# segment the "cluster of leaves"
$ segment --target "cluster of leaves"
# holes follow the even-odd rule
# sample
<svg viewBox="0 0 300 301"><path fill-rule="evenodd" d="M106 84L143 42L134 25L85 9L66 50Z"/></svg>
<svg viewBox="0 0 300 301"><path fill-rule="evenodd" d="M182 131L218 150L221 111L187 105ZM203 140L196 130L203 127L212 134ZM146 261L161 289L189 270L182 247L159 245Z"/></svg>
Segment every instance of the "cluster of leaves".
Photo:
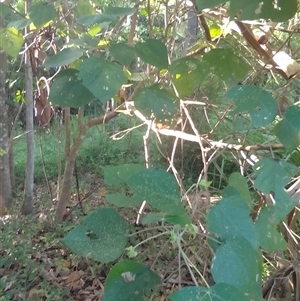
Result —
<svg viewBox="0 0 300 301"><path fill-rule="evenodd" d="M251 219L250 215L253 205L246 179L236 172L230 176L229 184L224 191L222 199L210 210L207 221L208 230L213 236L208 236L208 240L215 252L211 270L215 283L211 288L198 287L187 287L170 295L170 300L175 301L184 299L193 300L248 300L261 298L262 261L261 248L267 251L285 250L287 246L285 241L277 230L277 226L293 208L298 201L292 200L284 190L284 186L289 182L290 178L299 171L296 167L284 161L277 161L270 159L261 159L254 167L255 176L254 187L264 193L273 193L276 197L277 202L273 205L262 209L255 223ZM120 207L128 207L140 205L142 200L146 199L153 211L142 218L142 224L146 225L159 222L173 224L178 233L175 240L180 247L181 234L187 229L186 225L192 224L190 218L182 204L179 192L175 178L163 170L154 168L147 169L139 165L126 164L121 166L104 168L104 177L106 185L118 185L118 193L111 193L107 195L107 200L110 204ZM88 215L82 224L74 228L62 241L75 253L84 257L89 257L104 263L114 261L126 250L128 235L128 228L127 224L114 208L101 208ZM159 284L158 276L141 263L126 260L118 263L112 268L106 280L104 300L143 300L144 295ZM134 256L136 247L130 246L127 251L129 257ZM169 235L174 234L173 230L169 230Z"/></svg>

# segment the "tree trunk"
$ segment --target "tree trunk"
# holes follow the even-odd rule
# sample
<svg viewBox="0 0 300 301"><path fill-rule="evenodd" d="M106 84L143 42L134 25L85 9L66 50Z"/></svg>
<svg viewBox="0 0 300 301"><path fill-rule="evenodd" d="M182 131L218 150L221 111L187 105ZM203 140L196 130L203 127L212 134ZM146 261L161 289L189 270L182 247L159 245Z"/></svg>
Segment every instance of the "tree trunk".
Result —
<svg viewBox="0 0 300 301"><path fill-rule="evenodd" d="M6 74L6 55L4 51L0 49L0 147L0 151L6 152L0 156L0 215L3 214L4 207L9 208L12 204L12 193L10 172L9 163L9 147L8 126L8 122L6 106L5 102L6 100L6 92L5 88Z"/></svg>
<svg viewBox="0 0 300 301"><path fill-rule="evenodd" d="M26 171L25 184L24 201L21 212L26 215L32 213L33 205L33 197L34 175L34 158L35 148L34 133L33 114L34 110L33 89L33 79L31 63L28 53L26 53L25 71L26 93L26 115L27 149L27 158Z"/></svg>

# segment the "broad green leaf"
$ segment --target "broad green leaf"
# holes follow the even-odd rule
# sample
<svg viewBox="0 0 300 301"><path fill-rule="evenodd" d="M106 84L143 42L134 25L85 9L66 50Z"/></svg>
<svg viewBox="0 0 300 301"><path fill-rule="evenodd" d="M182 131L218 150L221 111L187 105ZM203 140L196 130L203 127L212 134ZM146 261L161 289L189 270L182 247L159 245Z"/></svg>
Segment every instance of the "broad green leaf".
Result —
<svg viewBox="0 0 300 301"><path fill-rule="evenodd" d="M102 169L104 173L104 183L108 185L114 185L126 183L131 176L145 169L144 165L140 164L122 164L124 165L112 166L108 166L102 167Z"/></svg>
<svg viewBox="0 0 300 301"><path fill-rule="evenodd" d="M249 298L244 294L235 286L229 284L223 283L218 283L209 288L190 286L184 288L171 294L169 297L171 301L229 301L249 301Z"/></svg>
<svg viewBox="0 0 300 301"><path fill-rule="evenodd" d="M68 48L64 49L51 57L43 64L46 67L55 67L62 66L70 64L76 60L77 59L81 57L83 53L82 52L80 49L72 47L73 48Z"/></svg>
<svg viewBox="0 0 300 301"><path fill-rule="evenodd" d="M186 213L182 203L177 183L174 177L169 173L162 169L149 168L135 174L131 176L127 183L133 192L143 200L146 200L150 205L159 210L165 213L175 215L185 215Z"/></svg>
<svg viewBox="0 0 300 301"><path fill-rule="evenodd" d="M270 158L264 158L256 162L254 166L254 171L255 169L257 175L256 179L254 183L254 187L266 194L276 190L278 187L282 188L288 184L292 176L299 172L298 168L292 164L282 160L278 161Z"/></svg>
<svg viewBox="0 0 300 301"><path fill-rule="evenodd" d="M127 66L131 64L134 61L135 57L135 52L134 48L124 43L119 43L117 44L112 44L109 49L111 55L119 62L123 65Z"/></svg>
<svg viewBox="0 0 300 301"><path fill-rule="evenodd" d="M131 15L135 13L137 9L136 8L124 7L117 7L107 6L109 7L105 8L105 14L109 15L118 16L122 16Z"/></svg>
<svg viewBox="0 0 300 301"><path fill-rule="evenodd" d="M143 200L136 196L130 196L132 197L127 196L123 193L115 193L113 194L107 194L106 196L106 200L111 204L120 207L130 207L140 205L143 201Z"/></svg>
<svg viewBox="0 0 300 301"><path fill-rule="evenodd" d="M221 240L224 241L232 237L242 237L246 240L251 244L253 248L257 248L257 242L253 223L250 217L250 210L248 205L245 200L238 196L233 196L224 198L218 202L210 211L208 215L208 221L207 223L209 231L218 234Z"/></svg>
<svg viewBox="0 0 300 301"><path fill-rule="evenodd" d="M286 250L287 246L286 242L282 236L277 230L277 226L280 221L276 213L274 206L270 206L262 209L259 214L258 218L255 224L255 230L259 245L267 251L270 252L280 250Z"/></svg>
<svg viewBox="0 0 300 301"><path fill-rule="evenodd" d="M93 93L95 97L103 101L107 101L111 98L115 96L122 85L126 80L124 73L121 66L101 58L92 57L87 59L83 61L79 68L80 73L78 74L83 81L83 85L87 88Z"/></svg>
<svg viewBox="0 0 300 301"><path fill-rule="evenodd" d="M259 255L258 251L252 247L248 240L244 238L232 235L233 238L226 240L225 244L220 246L217 250L213 259L211 270L214 280L217 284L219 283L228 284L236 287L243 293L246 298L247 295L248 300L262 300L261 289L261 271L260 262L258 261ZM232 299L223 299L227 301Z"/></svg>
<svg viewBox="0 0 300 301"><path fill-rule="evenodd" d="M229 185L233 187L239 192L241 197L249 204L247 205L251 205L252 198L251 197L247 183L246 179L239 173L235 172L231 174L229 178Z"/></svg>
<svg viewBox="0 0 300 301"><path fill-rule="evenodd" d="M22 33L15 28L11 27L3 29L0 29L0 47L9 55L15 58L17 58L19 54L19 52L24 42Z"/></svg>
<svg viewBox="0 0 300 301"><path fill-rule="evenodd" d="M167 49L165 45L162 41L153 39L148 39L144 42L140 42L135 45L135 50L137 54L144 62L152 65L157 67L161 69L165 69L168 68L168 62Z"/></svg>
<svg viewBox="0 0 300 301"><path fill-rule="evenodd" d="M191 94L197 87L199 87L208 74L208 69L207 64L196 59L186 57L173 61L169 69L169 70L172 75L172 80L181 98L182 97L187 96Z"/></svg>
<svg viewBox="0 0 300 301"><path fill-rule="evenodd" d="M106 23L111 24L109 23L117 22L117 17L115 16L104 14L93 14L91 15L82 16L76 20L78 24L85 26L92 26L96 24Z"/></svg>
<svg viewBox="0 0 300 301"><path fill-rule="evenodd" d="M275 126L274 131L275 134L288 151L291 152L297 148L300 144L300 107L296 106L290 106L286 111L284 117L284 119L282 120Z"/></svg>
<svg viewBox="0 0 300 301"><path fill-rule="evenodd" d="M275 22L281 22L286 21L293 17L297 11L297 0L288 0L290 1L283 0L279 0L274 2L273 0L263 0L265 1L257 0L250 0L252 1L244 0L231 0L229 9L230 17L233 18L237 18L240 20L252 20L263 19L267 20L269 19Z"/></svg>
<svg viewBox="0 0 300 301"><path fill-rule="evenodd" d="M49 100L52 104L64 107L79 107L89 103L94 97L86 87L82 83L81 79L78 78L78 70L72 69L67 69L60 72L55 78L50 90Z"/></svg>
<svg viewBox="0 0 300 301"><path fill-rule="evenodd" d="M114 208L100 208L86 217L82 225L77 226L67 234L63 241L72 251L78 255L85 257L89 257L97 261L104 263L110 262L118 258L124 251L127 241L126 230L127 232L127 224Z"/></svg>
<svg viewBox="0 0 300 301"><path fill-rule="evenodd" d="M224 0L196 0L196 2L197 8L199 12L204 9L206 8L210 8L224 3Z"/></svg>
<svg viewBox="0 0 300 301"><path fill-rule="evenodd" d="M222 194L222 198L225 198L233 196L239 196L239 197L241 196L239 191L236 188L232 186L227 186L223 189Z"/></svg>
<svg viewBox="0 0 300 301"><path fill-rule="evenodd" d="M23 29L28 26L30 25L31 21L30 19L22 18L19 19L15 21L11 21L7 26L8 27L13 27L17 29Z"/></svg>
<svg viewBox="0 0 300 301"><path fill-rule="evenodd" d="M250 70L250 66L241 58L237 56L233 53L231 49L214 49L209 52L203 55L203 61L207 63L210 72L216 75L223 80L227 82L233 82L231 81L237 82L245 77L249 70Z"/></svg>
<svg viewBox="0 0 300 301"><path fill-rule="evenodd" d="M178 106L179 100L172 92L160 87L157 83L153 85L139 90L135 97L135 105L137 109L149 119L153 116L155 117L157 122L160 122L164 124L173 123L177 120L178 114Z"/></svg>
<svg viewBox="0 0 300 301"><path fill-rule="evenodd" d="M232 99L235 104L235 109L233 113L237 114L241 113L250 114L251 120L249 124L245 125L243 129L248 129L267 125L272 122L275 118L277 114L277 102L269 93L262 89L257 86L251 85L245 86L241 85L237 85L229 90L227 93L227 97Z"/></svg>
<svg viewBox="0 0 300 301"><path fill-rule="evenodd" d="M291 152L295 150L300 144L300 131L295 129L289 122L288 119L285 118L278 123L277 123L275 127L274 128L274 132L277 137L279 140L287 150L289 152Z"/></svg>
<svg viewBox="0 0 300 301"><path fill-rule="evenodd" d="M145 215L142 219L142 223L143 225L156 223L159 222L167 222L174 225L181 225L183 228L187 223L188 225L191 221L187 214L181 215L173 215L162 213L152 213Z"/></svg>
<svg viewBox="0 0 300 301"><path fill-rule="evenodd" d="M44 25L48 23L50 21L56 18L57 14L55 9L54 9L53 5L45 3L39 3L31 6L29 10L29 17L32 21L34 24L36 28L40 28Z"/></svg>
<svg viewBox="0 0 300 301"><path fill-rule="evenodd" d="M89 2L85 0L79 0L76 4L76 17L81 17L87 15L94 14L95 12L95 10Z"/></svg>
<svg viewBox="0 0 300 301"><path fill-rule="evenodd" d="M111 269L106 279L105 284L103 301L141 301L145 300L145 295L150 295L153 289L160 284L160 279L158 275L149 269L146 265L133 261L126 260L118 263Z"/></svg>

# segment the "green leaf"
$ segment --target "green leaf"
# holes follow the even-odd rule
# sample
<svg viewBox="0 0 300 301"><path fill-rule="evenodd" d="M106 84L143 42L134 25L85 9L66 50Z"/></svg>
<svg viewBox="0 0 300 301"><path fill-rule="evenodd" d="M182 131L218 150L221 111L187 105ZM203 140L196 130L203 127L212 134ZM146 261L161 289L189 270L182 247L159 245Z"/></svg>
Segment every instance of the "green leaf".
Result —
<svg viewBox="0 0 300 301"><path fill-rule="evenodd" d="M161 69L165 69L168 68L168 60L167 49L164 43L159 40L151 39L149 39L144 42L140 42L135 45L135 50L137 54L144 62L152 65L157 67Z"/></svg>
<svg viewBox="0 0 300 301"><path fill-rule="evenodd" d="M263 19L267 20L269 19L275 22L281 22L289 20L291 18L293 18L297 11L297 0L291 0L287 1L283 0L279 0L275 2L272 0L263 0L265 1L258 0L254 0L250 1L246 0L231 0L230 3L229 13L231 18L237 18L240 20L254 20Z"/></svg>
<svg viewBox="0 0 300 301"><path fill-rule="evenodd" d="M218 202L210 211L208 215L208 221L207 223L209 231L218 234L221 240L224 241L232 237L242 237L250 242L253 248L257 248L257 242L255 234L254 227L253 223L250 217L250 209L246 201L239 196L233 196L224 198Z"/></svg>
<svg viewBox="0 0 300 301"><path fill-rule="evenodd" d="M79 68L80 73L78 74L83 81L83 85L87 88L93 93L95 97L103 101L107 101L111 98L115 96L122 85L126 80L124 73L121 66L103 59L101 58L92 57L87 59L83 61Z"/></svg>
<svg viewBox="0 0 300 301"><path fill-rule="evenodd" d="M203 81L207 76L209 72L207 64L198 60L193 58L188 58L186 57L173 61L169 69L169 70L172 75L172 80L181 98L190 95L194 90L200 86Z"/></svg>
<svg viewBox="0 0 300 301"><path fill-rule="evenodd" d="M229 90L227 93L227 97L232 99L235 103L235 107L234 114L245 113L250 114L251 122L242 129L246 130L255 127L259 127L267 125L272 122L275 118L277 114L277 102L269 93L262 89L257 86L251 85L246 86L238 85Z"/></svg>
<svg viewBox="0 0 300 301"><path fill-rule="evenodd" d="M48 59L43 65L46 67L55 67L62 66L70 64L76 60L77 59L81 57L83 53L82 52L80 49L72 47L73 48L67 48L62 50Z"/></svg>
<svg viewBox="0 0 300 301"><path fill-rule="evenodd" d="M199 12L204 9L206 8L210 8L224 3L224 0L196 0L196 2L197 8Z"/></svg>
<svg viewBox="0 0 300 301"><path fill-rule="evenodd" d="M113 44L111 45L109 50L111 55L119 62L123 65L127 66L131 64L134 61L135 57L135 52L134 48L124 43L120 43L116 44Z"/></svg>
<svg viewBox="0 0 300 301"><path fill-rule="evenodd" d="M9 55L15 58L17 58L19 54L19 52L24 42L22 33L15 28L11 27L3 29L0 29L0 47Z"/></svg>
<svg viewBox="0 0 300 301"><path fill-rule="evenodd" d="M79 225L69 232L63 241L72 251L78 255L85 257L89 257L97 261L104 263L110 262L118 258L124 251L127 241L126 230L127 232L127 224L114 208L101 208L88 215L83 222L83 225Z"/></svg>
<svg viewBox="0 0 300 301"><path fill-rule="evenodd" d="M15 21L11 21L7 26L8 27L13 27L17 29L23 29L28 26L30 25L31 21L30 19L22 18L19 19Z"/></svg>
<svg viewBox="0 0 300 301"><path fill-rule="evenodd" d="M275 135L277 136L279 140L285 147L289 152L291 152L297 148L300 144L300 107L296 106L290 106L286 111L284 117L284 119L282 120L275 126L274 131Z"/></svg>
<svg viewBox="0 0 300 301"><path fill-rule="evenodd" d="M223 80L227 82L237 82L245 77L250 70L250 66L241 58L237 56L233 53L231 49L214 49L207 53L203 57L203 61L207 63L211 73L215 74Z"/></svg>
<svg viewBox="0 0 300 301"><path fill-rule="evenodd" d="M102 168L104 175L104 183L108 185L114 185L126 183L131 176L143 170L145 170L145 166L141 164L122 164L124 165L112 166L108 166L102 167Z"/></svg>
<svg viewBox="0 0 300 301"><path fill-rule="evenodd" d="M150 119L153 114L156 119L156 121L165 124L175 123L178 117L178 107L175 105L179 103L178 98L171 92L165 89L160 87L157 83L153 85L139 90L135 97L135 105L138 110L145 116Z"/></svg>
<svg viewBox="0 0 300 301"><path fill-rule="evenodd" d="M215 282L218 283L228 284L237 287L248 299L246 300L261 300L262 297L261 292L261 269L259 265L258 257L261 256L256 249L253 249L249 241L241 237L235 237L227 240L225 244L220 246L216 252L212 264L211 271ZM222 299L227 301L232 299Z"/></svg>
<svg viewBox="0 0 300 301"><path fill-rule="evenodd" d="M57 14L55 9L54 9L53 5L45 3L39 3L31 6L29 10L29 17L32 21L34 24L36 28L40 28L44 25L48 23L50 21L56 18Z"/></svg>
<svg viewBox="0 0 300 301"><path fill-rule="evenodd" d="M79 107L89 103L94 97L86 87L82 85L82 80L78 78L78 70L72 69L67 69L60 72L55 78L52 86L50 91L49 100L52 104L64 107Z"/></svg>
<svg viewBox="0 0 300 301"><path fill-rule="evenodd" d="M95 13L95 9L92 7L90 3L85 0L79 0L76 4L76 17L81 17L87 15L93 14Z"/></svg>
<svg viewBox="0 0 300 301"><path fill-rule="evenodd" d="M121 16L131 15L135 13L137 9L136 8L124 7L114 7L110 6L105 9L105 14L110 15L122 17Z"/></svg>
<svg viewBox="0 0 300 301"><path fill-rule="evenodd" d="M276 190L278 187L282 188L288 184L292 176L299 172L298 168L292 164L282 160L278 161L270 158L264 158L256 162L254 166L254 171L255 169L257 175L256 179L254 183L254 187L266 194Z"/></svg>
<svg viewBox="0 0 300 301"><path fill-rule="evenodd" d="M104 293L103 301L141 301L145 300L145 295L150 295L153 289L160 284L160 279L158 275L149 269L146 265L139 263L135 261L130 261L128 260L117 263L110 271L106 279Z"/></svg>
<svg viewBox="0 0 300 301"><path fill-rule="evenodd" d="M143 200L136 196L127 197L124 193L115 193L113 194L107 194L106 196L106 200L111 204L120 207L129 207L136 206L141 204Z"/></svg>
<svg viewBox="0 0 300 301"><path fill-rule="evenodd" d="M249 204L247 205L251 205L252 200L247 183L246 179L239 173L235 172L231 174L229 178L229 185L236 188L236 189L240 194L240 196Z"/></svg>
<svg viewBox="0 0 300 301"><path fill-rule="evenodd" d="M78 24L85 26L92 26L96 24L106 23L108 24L113 23L118 21L117 17L115 16L104 14L93 14L91 15L82 16L76 20Z"/></svg>
<svg viewBox="0 0 300 301"><path fill-rule="evenodd" d="M150 168L139 172L131 176L127 182L132 191L143 200L146 200L150 205L159 210L165 213L176 215L185 215L186 213L182 203L177 183L174 177L169 173L162 169Z"/></svg>
<svg viewBox="0 0 300 301"><path fill-rule="evenodd" d="M259 245L267 251L271 252L279 250L286 250L287 246L286 242L282 236L277 230L277 224L281 221L276 214L274 206L270 206L262 209L259 214L258 218L255 224L255 230Z"/></svg>
<svg viewBox="0 0 300 301"><path fill-rule="evenodd" d="M167 222L174 225L179 225L183 227L191 222L191 221L187 214L181 215L173 215L162 213L151 213L146 215L145 215L142 220L142 224L144 225L151 224L159 222Z"/></svg>
<svg viewBox="0 0 300 301"><path fill-rule="evenodd" d="M3 149L0 147L0 156L2 156L8 153Z"/></svg>
<svg viewBox="0 0 300 301"><path fill-rule="evenodd" d="M249 298L244 294L236 287L232 285L224 283L218 283L209 288L197 287L189 286L182 289L171 294L169 297L172 301L230 301L249 301Z"/></svg>

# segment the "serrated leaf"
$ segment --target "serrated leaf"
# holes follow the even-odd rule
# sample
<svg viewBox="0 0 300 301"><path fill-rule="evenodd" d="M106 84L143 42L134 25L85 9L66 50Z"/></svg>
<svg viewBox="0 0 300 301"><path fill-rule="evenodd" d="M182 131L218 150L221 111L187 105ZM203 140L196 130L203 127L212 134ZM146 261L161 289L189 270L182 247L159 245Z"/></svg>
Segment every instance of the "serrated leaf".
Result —
<svg viewBox="0 0 300 301"><path fill-rule="evenodd" d="M221 245L217 250L213 259L211 270L215 283L222 283L232 285L236 287L250 300L259 300L262 298L261 291L261 272L260 264L258 260L259 254L257 250L252 247L247 239L239 237L227 239L225 244ZM230 300L229 298L224 300Z"/></svg>
<svg viewBox="0 0 300 301"><path fill-rule="evenodd" d="M278 223L282 220L277 216L274 206L270 206L262 209L259 214L258 218L255 224L255 230L259 245L267 251L271 252L279 250L286 250L287 244L282 235L278 232L277 227Z"/></svg>
<svg viewBox="0 0 300 301"><path fill-rule="evenodd" d="M243 113L250 114L251 120L249 124L243 126L240 130L244 130L248 129L267 125L272 122L275 118L278 110L276 101L269 93L262 89L257 86L251 85L247 86L239 85L230 89L227 93L227 97L232 99L235 104L235 108L233 112L235 114Z"/></svg>
<svg viewBox="0 0 300 301"><path fill-rule="evenodd" d="M181 98L182 97L187 96L191 94L196 88L200 86L203 81L207 76L209 72L207 64L198 60L193 58L188 58L186 57L173 61L169 69L169 70L172 75L172 80Z"/></svg>
<svg viewBox="0 0 300 301"><path fill-rule="evenodd" d="M116 185L126 183L130 177L134 174L139 172L143 170L145 170L145 166L141 164L122 164L124 165L112 166L106 166L102 167L102 168L104 175L104 183L108 185Z"/></svg>
<svg viewBox="0 0 300 301"><path fill-rule="evenodd" d="M97 261L104 263L110 262L118 258L124 251L127 241L126 230L127 232L127 224L114 208L100 208L86 217L82 225L77 226L67 234L67 236L62 240L75 254L85 257L89 257Z"/></svg>
<svg viewBox="0 0 300 301"><path fill-rule="evenodd" d="M120 43L116 44L113 44L111 45L109 50L111 55L119 62L123 65L127 66L131 64L134 61L135 57L135 52L134 48L124 43Z"/></svg>
<svg viewBox="0 0 300 301"><path fill-rule="evenodd" d="M151 116L155 117L157 122L160 122L164 124L171 124L177 121L178 115L178 106L179 100L172 92L160 87L157 83L153 85L139 90L135 97L135 107L150 120Z"/></svg>
<svg viewBox="0 0 300 301"><path fill-rule="evenodd" d="M232 285L224 283L218 283L209 288L197 287L188 286L182 289L171 294L169 297L172 301L230 301L247 301L250 299L244 294L236 287Z"/></svg>
<svg viewBox="0 0 300 301"><path fill-rule="evenodd" d="M105 8L105 14L116 16L122 16L131 15L135 13L137 9L136 8L124 7L119 7L107 6L109 7Z"/></svg>
<svg viewBox="0 0 300 301"><path fill-rule="evenodd" d="M249 204L247 205L251 205L252 198L251 197L247 183L246 179L239 173L235 172L231 174L229 178L229 185L233 187L239 192L241 197Z"/></svg>
<svg viewBox="0 0 300 301"><path fill-rule="evenodd" d="M83 53L82 52L80 49L73 47L71 48L67 48L62 50L48 59L43 65L46 67L56 67L61 66L68 65L75 61L77 59L81 57Z"/></svg>
<svg viewBox="0 0 300 301"><path fill-rule="evenodd" d="M22 33L15 28L11 27L3 29L0 29L0 47L9 55L15 58L19 55L19 52L22 47L23 43L24 42Z"/></svg>
<svg viewBox="0 0 300 301"><path fill-rule="evenodd" d="M149 39L144 42L140 42L135 45L135 50L138 56L146 63L150 64L159 68L164 69L168 68L168 60L167 49L164 43L159 40L153 39Z"/></svg>
<svg viewBox="0 0 300 301"><path fill-rule="evenodd" d="M241 58L237 56L233 53L231 49L214 49L203 55L203 61L206 62L209 68L210 72L217 75L218 77L227 82L233 82L231 81L237 82L245 77L249 70L250 70L250 66Z"/></svg>
<svg viewBox="0 0 300 301"><path fill-rule="evenodd" d="M121 66L103 59L99 58L92 57L87 59L83 61L79 68L79 75L83 81L83 85L87 88L93 93L95 97L103 101L107 101L116 95L122 85L126 80L124 73Z"/></svg>
<svg viewBox="0 0 300 301"><path fill-rule="evenodd" d="M89 103L94 97L86 87L82 84L82 80L78 76L78 70L72 69L67 69L60 72L55 78L50 91L49 100L52 104L64 107L79 107Z"/></svg>
<svg viewBox="0 0 300 301"><path fill-rule="evenodd" d="M29 17L32 21L36 28L40 28L44 25L48 23L50 21L56 18L57 14L55 9L54 9L53 5L45 3L39 3L31 6L28 13L29 13Z"/></svg>
<svg viewBox="0 0 300 301"><path fill-rule="evenodd" d="M106 279L105 284L103 301L141 301L145 300L145 295L149 295L154 288L160 284L160 279L158 275L149 269L146 265L139 263L135 261L130 261L128 260L117 263L110 271Z"/></svg>
<svg viewBox="0 0 300 301"><path fill-rule="evenodd" d="M264 0L266 1L256 0L249 1L245 0L231 0L230 2L229 13L231 18L236 18L240 20L254 20L263 19L267 20L269 19L275 22L281 22L286 21L294 16L297 11L297 0L282 1Z"/></svg>
<svg viewBox="0 0 300 301"><path fill-rule="evenodd" d="M232 196L230 197L224 198L217 203L210 211L208 215L208 221L207 223L209 231L218 234L221 240L224 241L229 238L238 236L243 237L251 244L253 248L257 248L257 242L253 223L250 217L250 209L247 203L239 196Z"/></svg>

